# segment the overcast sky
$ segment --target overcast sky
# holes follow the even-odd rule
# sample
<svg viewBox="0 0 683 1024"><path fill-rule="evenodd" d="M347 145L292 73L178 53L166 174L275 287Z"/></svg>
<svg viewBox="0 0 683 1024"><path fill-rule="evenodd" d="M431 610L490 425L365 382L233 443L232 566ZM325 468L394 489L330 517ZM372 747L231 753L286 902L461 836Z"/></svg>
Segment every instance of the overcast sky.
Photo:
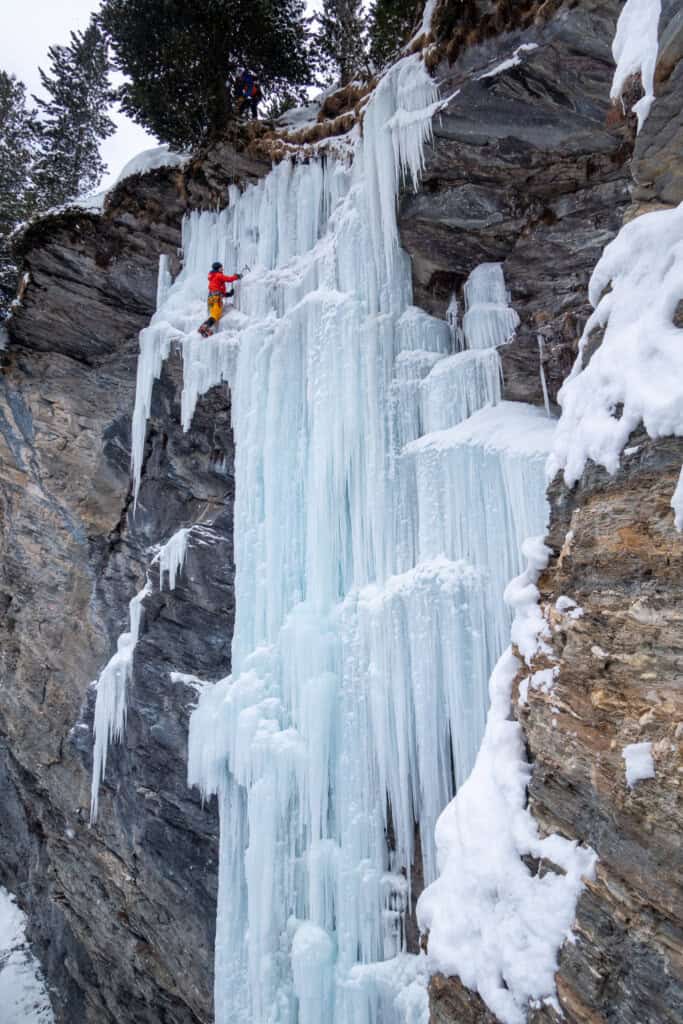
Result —
<svg viewBox="0 0 683 1024"><path fill-rule="evenodd" d="M29 91L41 94L38 66L48 69L47 49L50 45L68 43L70 30L81 30L85 28L93 11L99 7L97 0L30 0L30 6L12 5L11 12L8 8L12 0L0 0L3 8L0 18L0 67L8 72L13 73L25 83ZM116 134L102 145L102 155L108 165L109 172L103 183L105 187L115 179L126 162L141 150L156 145L157 141L141 128L119 113L114 113L113 117L118 127ZM310 11L319 6L319 0L306 0Z"/></svg>

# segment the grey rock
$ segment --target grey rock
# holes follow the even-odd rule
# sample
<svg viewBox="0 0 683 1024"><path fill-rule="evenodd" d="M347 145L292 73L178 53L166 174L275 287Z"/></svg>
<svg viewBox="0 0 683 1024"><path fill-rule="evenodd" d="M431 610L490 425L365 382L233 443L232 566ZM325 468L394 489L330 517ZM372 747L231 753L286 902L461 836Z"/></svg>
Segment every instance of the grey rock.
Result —
<svg viewBox="0 0 683 1024"><path fill-rule="evenodd" d="M444 317L452 292L462 299L461 286L476 264L487 261L502 262L512 302L522 321L514 344L501 349L506 398L542 404L538 336L543 337L545 374L552 401L573 362L578 338L590 310L587 300L588 278L605 244L616 234L629 201L631 125L609 122L609 90L614 67L609 49L620 4L589 2L523 32L511 32L465 51L452 66L443 61L435 71L442 97L452 97L434 121L434 143L427 149L425 170L420 193L402 195L399 216L402 243L412 256L415 301L429 312ZM494 75L488 74L522 45L537 47L520 53L520 63Z"/></svg>
<svg viewBox="0 0 683 1024"><path fill-rule="evenodd" d="M683 201L683 106L680 99L683 92L683 10L677 0L663 0L659 26L659 49L655 77L655 101L636 142L632 168L635 183L634 200L641 202L648 201L658 204L677 204Z"/></svg>
<svg viewBox="0 0 683 1024"><path fill-rule="evenodd" d="M179 424L180 360L173 356L155 389L138 507L132 508L129 467L138 334L153 312L159 254L166 253L174 266L191 173L167 168L124 181L110 197L103 217L68 210L30 226L17 243L31 277L11 326L0 375L0 610L0 881L14 891L29 915L30 936L46 969L58 1022L206 1022L212 1018L213 939L218 853L215 800L205 804L187 785L187 726L196 690L169 678L171 670L213 681L229 672L233 613L232 522L233 488L229 397L225 388L215 389L199 402L193 433L184 435ZM134 665L125 738L110 750L97 825L88 827L94 693L90 685L110 657L128 620L128 602L142 586L157 544L167 541L180 526L202 525L191 535L185 569L173 594L156 590L147 600ZM208 185L200 178L192 186L197 204L212 200Z"/></svg>

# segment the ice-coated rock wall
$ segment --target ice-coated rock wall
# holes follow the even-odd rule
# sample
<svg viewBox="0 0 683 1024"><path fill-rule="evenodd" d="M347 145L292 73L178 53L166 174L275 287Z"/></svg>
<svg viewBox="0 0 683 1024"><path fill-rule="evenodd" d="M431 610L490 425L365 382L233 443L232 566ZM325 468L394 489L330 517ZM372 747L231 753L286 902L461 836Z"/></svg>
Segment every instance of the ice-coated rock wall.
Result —
<svg viewBox="0 0 683 1024"><path fill-rule="evenodd" d="M207 795L218 793L221 816L221 857L216 946L215 1010L218 1024L308 1024L324 1016L341 1024L427 1020L424 959L407 951L406 922L414 901L411 870L418 859L427 883L437 877L434 822L473 765L487 714L487 677L509 634L509 618L501 596L508 577L519 570L522 539L545 526L544 463L554 425L537 409L500 402L500 370L495 347L508 341L517 323L498 264L476 268L468 285L464 338L473 351L454 354L452 328L411 305L410 260L397 244L396 201L401 181L417 182L438 95L418 55L403 59L382 79L365 111L363 132L345 155L281 164L257 186L231 191L229 207L220 214L192 214L185 224L184 270L141 339L132 463L138 488L153 381L172 348L181 348L184 362L183 426L190 430L196 397L222 380L230 384L236 452L236 614L231 677L204 685L190 726L189 779ZM210 341L198 338L206 269L217 258L231 271L247 268L235 303Z"/></svg>

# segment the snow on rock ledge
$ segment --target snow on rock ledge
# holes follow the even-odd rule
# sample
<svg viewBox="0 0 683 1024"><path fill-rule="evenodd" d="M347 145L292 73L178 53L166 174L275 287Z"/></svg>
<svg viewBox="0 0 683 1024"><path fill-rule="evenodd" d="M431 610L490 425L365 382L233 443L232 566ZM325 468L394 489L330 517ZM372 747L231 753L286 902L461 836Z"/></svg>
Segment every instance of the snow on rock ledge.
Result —
<svg viewBox="0 0 683 1024"><path fill-rule="evenodd" d="M156 169L167 166L171 167L183 165L189 158L189 153L176 153L170 150L169 145L162 145L142 151L126 163L116 179L113 187L119 185L124 179L137 174L145 174Z"/></svg>
<svg viewBox="0 0 683 1024"><path fill-rule="evenodd" d="M521 724L510 719L512 684L523 663L510 647L496 664L489 683L491 704L482 745L472 774L439 818L436 833L441 876L424 891L417 905L420 928L429 931L429 970L459 977L466 986L477 991L494 1014L505 1024L524 1024L529 1000L555 1001L555 974L559 947L570 935L575 906L585 878L593 875L596 854L555 834L542 838L527 804L526 790L531 770L526 758ZM536 581L550 553L538 538L523 545L530 567L509 586L506 599L516 607L514 638L527 663L543 644L544 620L538 607ZM557 865L564 873L533 874L522 859L525 855Z"/></svg>
<svg viewBox="0 0 683 1024"><path fill-rule="evenodd" d="M613 474L619 466L620 454L632 431L642 422L651 438L683 434L683 330L674 323L683 292L683 203L676 208L648 213L625 225L604 251L590 279L589 296L594 309L580 340L578 358L558 397L562 410L554 452L549 461L550 472L564 470L564 479L570 487L579 479L589 458ZM604 338L587 366L583 366L586 349L594 331L604 328ZM682 524L677 498L673 499L679 528Z"/></svg>
<svg viewBox="0 0 683 1024"><path fill-rule="evenodd" d="M621 99L628 77L640 72L644 95L632 108L638 119L638 132L642 128L654 101L654 77L658 51L658 27L661 10L661 0L627 0L620 15L612 48L613 55L617 65L609 98L615 101Z"/></svg>

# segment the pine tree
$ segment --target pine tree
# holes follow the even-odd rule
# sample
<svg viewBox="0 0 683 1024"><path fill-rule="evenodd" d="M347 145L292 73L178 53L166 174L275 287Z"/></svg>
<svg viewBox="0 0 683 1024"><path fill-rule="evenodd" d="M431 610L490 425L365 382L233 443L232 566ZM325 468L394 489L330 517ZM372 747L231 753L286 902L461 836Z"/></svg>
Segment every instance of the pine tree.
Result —
<svg viewBox="0 0 683 1024"><path fill-rule="evenodd" d="M35 197L31 181L33 155L35 147L34 121L31 112L26 106L26 87L13 76L0 70L0 323L7 317L11 303L16 293L17 279L17 269L12 258L8 242L9 236L16 226L32 214L35 204Z"/></svg>
<svg viewBox="0 0 683 1024"><path fill-rule="evenodd" d="M324 78L336 78L344 87L358 75L364 74L367 68L366 41L367 34L362 0L323 0L322 12L317 15L318 29L316 36L316 49L319 66Z"/></svg>
<svg viewBox="0 0 683 1024"><path fill-rule="evenodd" d="M42 208L63 204L96 187L107 168L99 153L99 144L116 130L107 112L113 98L109 77L109 64L106 38L94 19L83 33L72 32L69 46L51 46L48 53L51 63L49 74L40 69L41 82L50 98L46 100L34 97L40 112L40 149L34 176L39 202Z"/></svg>
<svg viewBox="0 0 683 1024"><path fill-rule="evenodd" d="M293 92L300 96L302 86L311 81L304 0L170 0L103 0L99 18L110 39L116 67L128 77L118 94L123 110L134 120L151 130L163 141L181 149L193 147L224 127L232 105L234 81L245 67L258 79L267 100L275 100Z"/></svg>
<svg viewBox="0 0 683 1024"><path fill-rule="evenodd" d="M394 59L410 38L424 7L424 3L419 0L375 0L371 5L369 15L370 58L374 69L380 70Z"/></svg>

